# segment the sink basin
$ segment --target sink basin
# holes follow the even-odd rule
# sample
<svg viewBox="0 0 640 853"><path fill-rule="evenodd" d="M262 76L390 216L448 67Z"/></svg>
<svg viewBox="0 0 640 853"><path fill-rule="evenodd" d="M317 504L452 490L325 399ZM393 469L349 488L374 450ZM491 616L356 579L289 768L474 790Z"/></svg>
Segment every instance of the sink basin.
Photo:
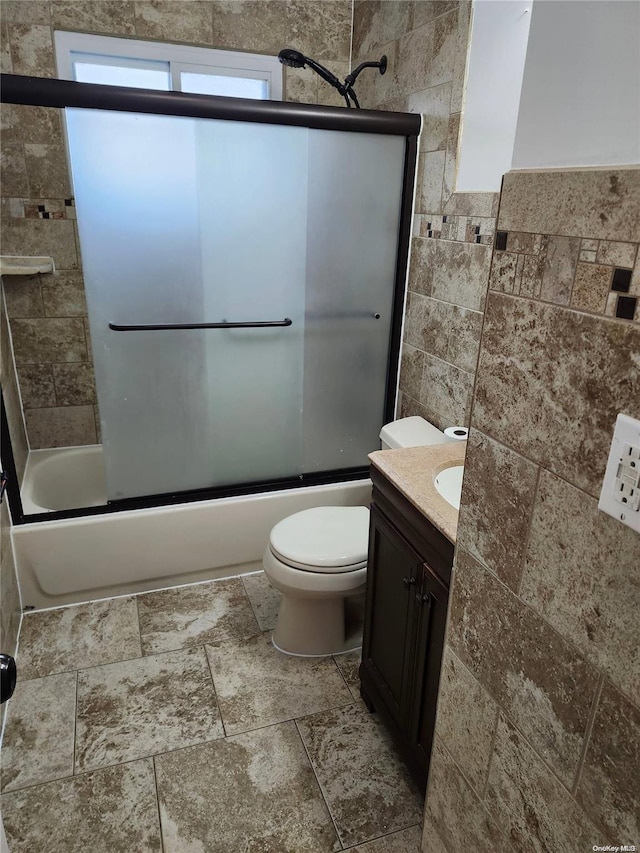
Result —
<svg viewBox="0 0 640 853"><path fill-rule="evenodd" d="M452 506L458 510L460 505L464 465L456 465L444 469L437 474L434 480L434 484L436 489L443 498Z"/></svg>

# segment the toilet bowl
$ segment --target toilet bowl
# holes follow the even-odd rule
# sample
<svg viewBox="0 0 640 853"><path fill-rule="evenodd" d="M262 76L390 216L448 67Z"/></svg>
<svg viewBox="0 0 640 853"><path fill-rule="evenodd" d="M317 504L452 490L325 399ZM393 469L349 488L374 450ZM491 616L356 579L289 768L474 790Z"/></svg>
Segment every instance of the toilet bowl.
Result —
<svg viewBox="0 0 640 853"><path fill-rule="evenodd" d="M263 560L265 573L273 586L282 592L282 599L272 639L274 646L283 652L295 655L322 656L343 653L359 647L361 638L357 625L350 626L349 612L345 607L345 598L363 595L365 589L369 510L365 507L314 507L289 516L273 527Z"/></svg>
<svg viewBox="0 0 640 853"><path fill-rule="evenodd" d="M345 653L361 646L364 593L366 584L369 514L368 508L360 506L315 507L291 515L274 525L263 558L264 571L271 584L283 594L276 625L272 635L273 646L284 653L303 656L324 656ZM383 449L445 443L444 433L420 417L409 417L385 425L380 434Z"/></svg>

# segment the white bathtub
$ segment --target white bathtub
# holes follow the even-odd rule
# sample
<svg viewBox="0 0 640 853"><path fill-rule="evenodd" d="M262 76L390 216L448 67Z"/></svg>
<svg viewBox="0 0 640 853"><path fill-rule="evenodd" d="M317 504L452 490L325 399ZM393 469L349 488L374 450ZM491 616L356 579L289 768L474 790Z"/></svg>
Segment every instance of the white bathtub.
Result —
<svg viewBox="0 0 640 853"><path fill-rule="evenodd" d="M18 525L11 529L24 606L43 608L224 577L230 577L261 568L261 559L272 525L293 512L320 505L369 505L371 485L369 480L278 491L177 505ZM98 462L101 446L32 452L22 489L25 512L40 512L77 506L81 495L87 507L105 504L103 472Z"/></svg>
<svg viewBox="0 0 640 853"><path fill-rule="evenodd" d="M107 501L103 448L100 444L88 446L30 451L26 467L21 493L23 510L27 514L105 505Z"/></svg>

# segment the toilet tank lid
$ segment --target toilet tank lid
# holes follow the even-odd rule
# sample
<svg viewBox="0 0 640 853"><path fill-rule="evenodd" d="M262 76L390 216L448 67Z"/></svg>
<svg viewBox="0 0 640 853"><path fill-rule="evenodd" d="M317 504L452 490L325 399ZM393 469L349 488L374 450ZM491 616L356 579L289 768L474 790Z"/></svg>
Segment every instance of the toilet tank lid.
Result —
<svg viewBox="0 0 640 853"><path fill-rule="evenodd" d="M391 448L413 447L445 443L446 439L444 433L420 416L412 416L396 420L382 427L380 434L380 439Z"/></svg>

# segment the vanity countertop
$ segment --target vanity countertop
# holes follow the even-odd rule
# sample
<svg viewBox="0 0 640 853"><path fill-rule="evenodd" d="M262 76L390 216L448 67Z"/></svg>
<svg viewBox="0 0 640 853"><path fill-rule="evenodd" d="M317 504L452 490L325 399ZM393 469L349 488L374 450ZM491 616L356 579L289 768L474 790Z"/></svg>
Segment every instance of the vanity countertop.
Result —
<svg viewBox="0 0 640 853"><path fill-rule="evenodd" d="M455 545L459 512L439 494L434 484L434 479L442 470L455 465L463 465L467 441L454 441L444 444L376 451L368 455L371 462L444 536Z"/></svg>

